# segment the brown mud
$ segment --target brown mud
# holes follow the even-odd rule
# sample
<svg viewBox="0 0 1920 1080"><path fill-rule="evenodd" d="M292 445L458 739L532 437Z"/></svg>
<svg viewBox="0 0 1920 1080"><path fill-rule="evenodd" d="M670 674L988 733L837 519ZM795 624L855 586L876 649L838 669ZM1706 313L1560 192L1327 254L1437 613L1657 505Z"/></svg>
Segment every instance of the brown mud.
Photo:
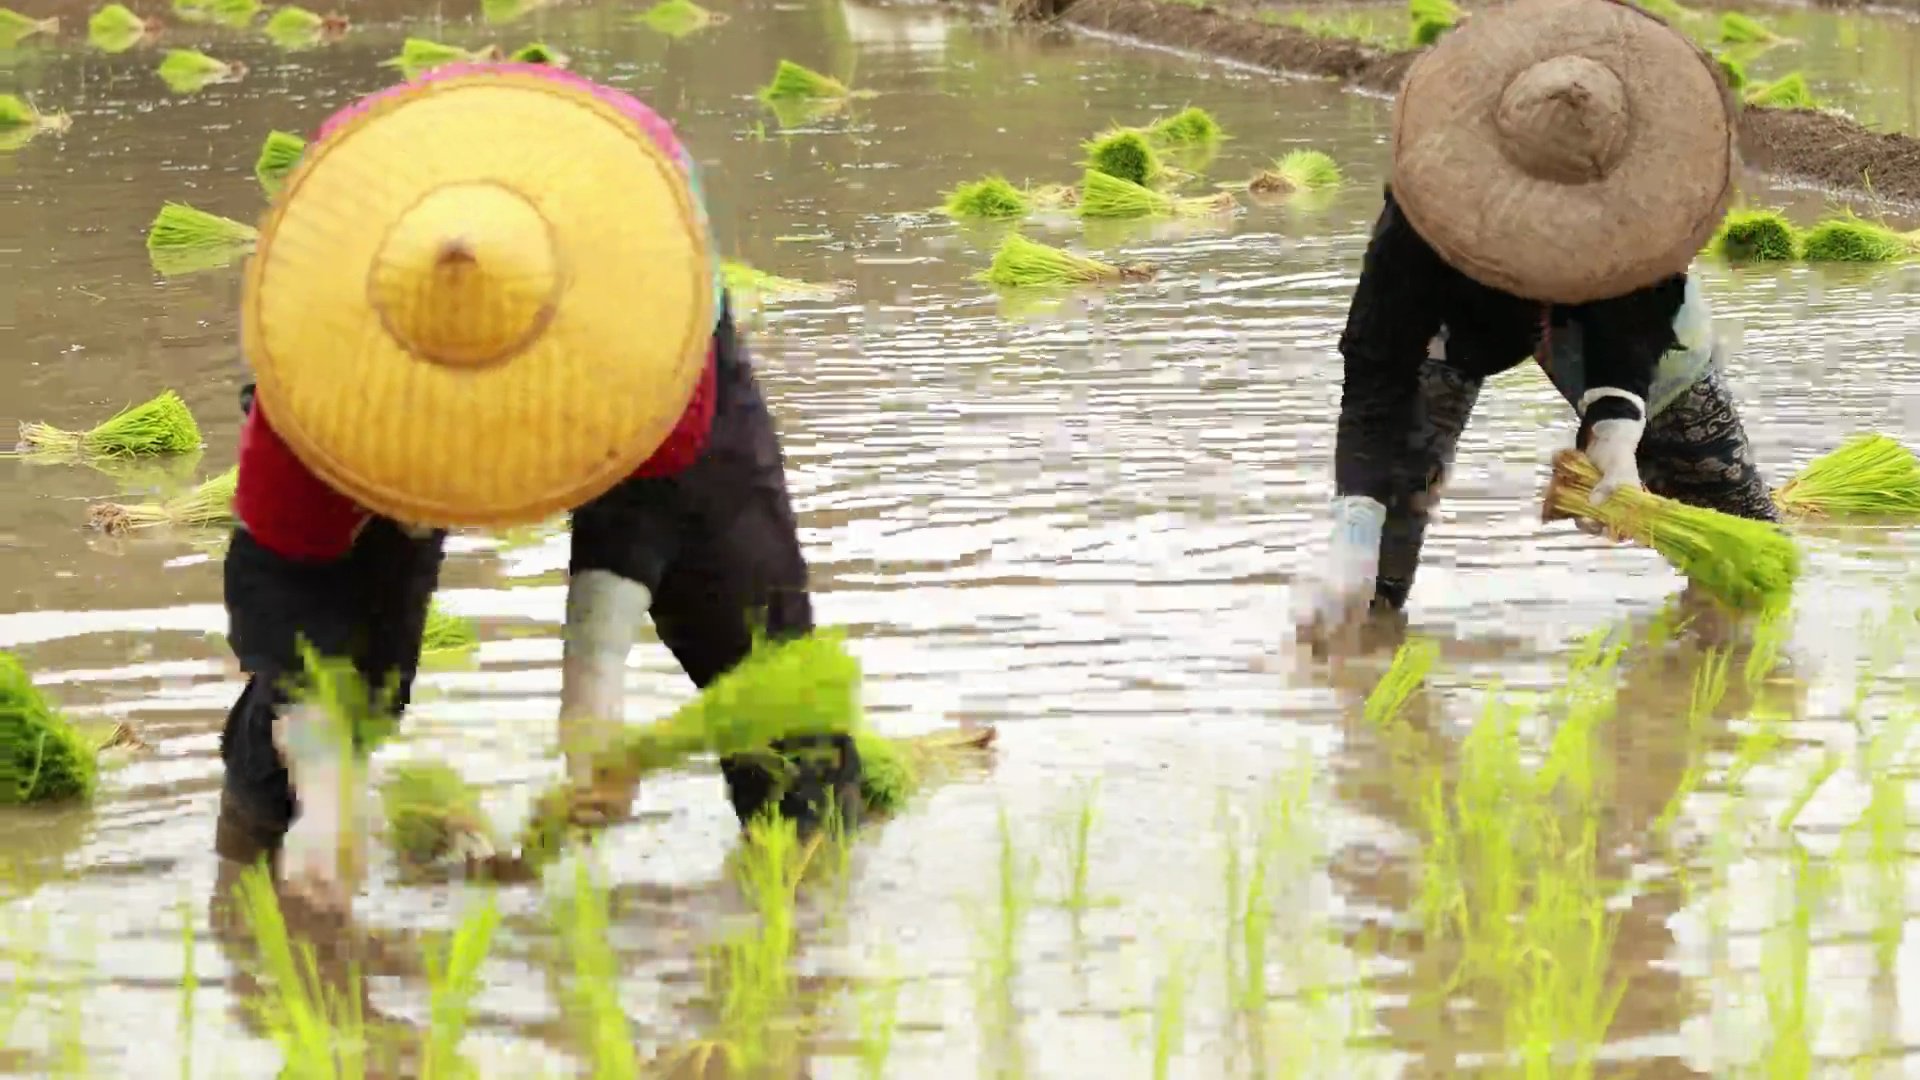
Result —
<svg viewBox="0 0 1920 1080"><path fill-rule="evenodd" d="M1211 5L1194 5L1173 0L1025 0L1014 8L1017 17L1035 21L1053 21L1162 46L1223 58L1280 73L1333 79L1372 93L1395 92L1420 50L1386 50L1352 40L1322 37L1294 27L1259 22ZM1920 207L1920 140L1905 134L1874 132L1845 117L1820 111L1748 108L1741 113L1740 150L1750 168L1843 194Z"/></svg>

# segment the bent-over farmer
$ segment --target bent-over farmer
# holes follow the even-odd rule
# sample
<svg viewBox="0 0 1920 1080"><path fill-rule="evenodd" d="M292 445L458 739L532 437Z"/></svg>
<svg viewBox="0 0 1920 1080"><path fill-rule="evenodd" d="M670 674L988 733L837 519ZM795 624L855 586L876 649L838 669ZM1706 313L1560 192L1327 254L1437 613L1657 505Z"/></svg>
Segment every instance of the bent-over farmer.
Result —
<svg viewBox="0 0 1920 1080"><path fill-rule="evenodd" d="M638 622L647 615L692 682L705 686L748 654L756 627L775 637L812 630L810 597L777 434L727 307L694 166L667 123L634 98L544 66L497 64L450 66L352 105L326 123L264 221L244 289L243 348L257 382L243 393L236 518L224 569L231 644L250 681L229 715L221 744L225 776L218 846L229 859L279 848L282 879L327 907L351 903L359 793L323 716L288 702L288 682L302 673L301 644L325 656L349 657L374 690L391 686L404 708L449 527L510 525L572 515L559 728L574 786L609 803L630 802L633 791L596 791L590 755L621 721L625 664ZM721 762L734 810L742 821L773 808L810 830L829 806L856 814L859 764L850 739L812 740L783 784L757 764Z"/></svg>
<svg viewBox="0 0 1920 1080"><path fill-rule="evenodd" d="M1317 637L1371 610L1399 611L1409 597L1428 520L1435 512L1462 431L1485 380L1534 356L1579 417L1576 443L1603 473L1595 501L1629 485L1743 517L1777 520L1728 389L1706 299L1687 268L1724 216L1735 168L1735 106L1716 63L1690 40L1640 9L1618 0L1517 0L1458 27L1412 65L1396 103L1392 180L1366 252L1340 345L1345 369L1336 442L1332 541L1324 567L1298 610L1302 634Z"/></svg>

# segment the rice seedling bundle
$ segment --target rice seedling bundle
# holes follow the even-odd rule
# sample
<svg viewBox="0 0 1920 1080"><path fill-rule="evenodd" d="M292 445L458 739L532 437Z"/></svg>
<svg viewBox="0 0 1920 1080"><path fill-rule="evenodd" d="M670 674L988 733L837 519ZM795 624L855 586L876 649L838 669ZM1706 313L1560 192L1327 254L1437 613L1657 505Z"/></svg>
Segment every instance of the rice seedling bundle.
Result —
<svg viewBox="0 0 1920 1080"><path fill-rule="evenodd" d="M641 14L636 20L658 32L677 39L726 21L725 14L712 12L689 0L661 0Z"/></svg>
<svg viewBox="0 0 1920 1080"><path fill-rule="evenodd" d="M108 53L123 52L142 40L148 33L148 23L123 4L110 3L90 16L88 27L89 43Z"/></svg>
<svg viewBox="0 0 1920 1080"><path fill-rule="evenodd" d="M1411 25L1410 39L1415 48L1433 45L1449 30L1458 23L1463 14L1460 8L1450 0L1409 0L1409 13Z"/></svg>
<svg viewBox="0 0 1920 1080"><path fill-rule="evenodd" d="M1730 89L1738 92L1748 85L1748 77L1742 65L1733 57L1723 54L1715 54L1714 58Z"/></svg>
<svg viewBox="0 0 1920 1080"><path fill-rule="evenodd" d="M401 53L396 57L383 61L383 65L399 68L405 78L410 79L434 68L453 63L499 60L501 54L496 46L487 46L473 51L424 39L410 37L404 40Z"/></svg>
<svg viewBox="0 0 1920 1080"><path fill-rule="evenodd" d="M1261 194L1288 194L1337 188L1345 181L1342 172L1332 157L1321 151L1308 149L1295 149L1277 160L1272 167L1257 174L1248 184L1249 191Z"/></svg>
<svg viewBox="0 0 1920 1080"><path fill-rule="evenodd" d="M27 38L37 35L53 36L58 33L60 19L56 18L33 18L9 9L0 9L0 48L10 48Z"/></svg>
<svg viewBox="0 0 1920 1080"><path fill-rule="evenodd" d="M188 407L175 392L169 390L148 401L121 411L102 423L87 431L69 431L38 423L22 424L19 439L29 448L36 451L75 453L93 456L140 456L190 452L200 448L202 440L197 424Z"/></svg>
<svg viewBox="0 0 1920 1080"><path fill-rule="evenodd" d="M1740 263L1789 261L1796 259L1799 243L1795 229L1785 216L1773 210L1736 210L1728 213L1710 244L1710 251L1729 262Z"/></svg>
<svg viewBox="0 0 1920 1080"><path fill-rule="evenodd" d="M292 38L320 35L325 25L325 20L319 15L301 7L289 5L277 8L268 19L264 28L269 35L278 38Z"/></svg>
<svg viewBox="0 0 1920 1080"><path fill-rule="evenodd" d="M1736 12L1723 12L1719 20L1718 40L1724 44L1758 44L1778 41L1777 35L1765 25L1749 16Z"/></svg>
<svg viewBox="0 0 1920 1080"><path fill-rule="evenodd" d="M167 52L157 70L159 75L176 92L191 93L206 86L239 78L245 70L243 65L221 61L194 50L173 49Z"/></svg>
<svg viewBox="0 0 1920 1080"><path fill-rule="evenodd" d="M738 261L723 261L721 268L724 287L731 292L761 297L791 296L824 297L833 295L836 290L832 285L821 285L763 272Z"/></svg>
<svg viewBox="0 0 1920 1080"><path fill-rule="evenodd" d="M172 0L171 7L175 16L186 22L197 23L211 21L210 0Z"/></svg>
<svg viewBox="0 0 1920 1080"><path fill-rule="evenodd" d="M1773 494L1775 504L1785 514L1798 519L1863 517L1887 519L1920 517L1920 457L1896 440L1881 434L1862 434L1849 439L1835 450L1815 460Z"/></svg>
<svg viewBox="0 0 1920 1080"><path fill-rule="evenodd" d="M1179 198L1091 169L1083 177L1077 213L1086 218L1133 218L1157 216L1198 216L1229 212L1237 206L1230 193L1222 192L1215 196Z"/></svg>
<svg viewBox="0 0 1920 1080"><path fill-rule="evenodd" d="M0 133L13 134L18 133L29 137L42 131L53 132L65 131L72 123L65 112L51 113L42 112L23 99L13 94L0 94Z"/></svg>
<svg viewBox="0 0 1920 1080"><path fill-rule="evenodd" d="M1132 129L1119 129L1104 134L1084 144L1088 154L1085 163L1090 170L1143 186L1149 185L1161 177L1163 167L1156 151L1143 134Z"/></svg>
<svg viewBox="0 0 1920 1080"><path fill-rule="evenodd" d="M1634 487L1615 491L1602 505L1594 506L1590 495L1601 478L1598 469L1580 451L1568 449L1555 455L1553 476L1543 504L1543 519L1577 518L1600 523L1614 535L1655 549L1685 576L1728 607L1740 611L1763 611L1779 607L1788 599L1799 569L1799 551L1789 536L1770 523L1744 519L1685 504Z"/></svg>
<svg viewBox="0 0 1920 1080"><path fill-rule="evenodd" d="M517 63L540 64L558 68L566 68L571 61L567 55L536 41L523 46L509 55L508 59Z"/></svg>
<svg viewBox="0 0 1920 1080"><path fill-rule="evenodd" d="M480 846L490 851L494 848L492 824L481 805L479 793L451 767L439 762L418 762L397 766L380 785L386 840L402 864L417 867L427 866L465 848Z"/></svg>
<svg viewBox="0 0 1920 1080"><path fill-rule="evenodd" d="M149 230L147 242L148 251L222 249L245 247L257 240L257 229L250 225L208 213L180 203L168 202L163 204Z"/></svg>
<svg viewBox="0 0 1920 1080"><path fill-rule="evenodd" d="M840 81L782 58L778 63L775 74L769 84L760 91L761 100L769 102L847 98L852 91Z"/></svg>
<svg viewBox="0 0 1920 1080"><path fill-rule="evenodd" d="M95 504L89 511L88 527L113 535L123 535L132 531L161 527L215 527L231 524L234 520L232 505L237 486L237 467L232 467L179 496L162 502L125 505L114 503Z"/></svg>
<svg viewBox="0 0 1920 1080"><path fill-rule="evenodd" d="M261 0L208 0L206 10L211 19L229 27L240 28L248 26L258 15L262 9Z"/></svg>
<svg viewBox="0 0 1920 1080"><path fill-rule="evenodd" d="M269 132L264 140L254 166L254 173L262 188L269 194L276 193L299 161L307 144L301 137L282 131L275 130Z"/></svg>
<svg viewBox="0 0 1920 1080"><path fill-rule="evenodd" d="M1814 109L1819 105L1804 77L1800 72L1792 72L1770 82L1750 84L1745 90L1743 98L1748 105L1769 108L1796 109Z"/></svg>
<svg viewBox="0 0 1920 1080"><path fill-rule="evenodd" d="M10 653L0 651L0 807L89 798L95 790L98 772L98 748L47 702L17 658Z"/></svg>
<svg viewBox="0 0 1920 1080"><path fill-rule="evenodd" d="M1902 260L1914 255L1916 246L1913 240L1877 223L1848 216L1824 220L1814 225L1802 235L1802 255L1809 262L1879 263Z"/></svg>
<svg viewBox="0 0 1920 1080"><path fill-rule="evenodd" d="M994 285L1006 287L1043 287L1146 279L1152 276L1153 269L1143 265L1120 267L1037 242L1014 232L1003 238L984 280Z"/></svg>
<svg viewBox="0 0 1920 1080"><path fill-rule="evenodd" d="M896 739L865 730L854 737L863 770L861 789L865 811L878 817L896 813L932 780L949 771L979 761L995 740L996 729L989 727L959 728Z"/></svg>
<svg viewBox="0 0 1920 1080"><path fill-rule="evenodd" d="M1202 147L1214 145L1224 137L1224 130L1214 117L1204 109L1190 106L1173 115L1155 122L1146 129L1147 137L1157 144L1170 147Z"/></svg>
<svg viewBox="0 0 1920 1080"><path fill-rule="evenodd" d="M995 175L983 179L962 184L949 193L943 208L948 215L957 218L972 218L998 220L1011 220L1024 217L1032 210L1027 197L1002 177Z"/></svg>

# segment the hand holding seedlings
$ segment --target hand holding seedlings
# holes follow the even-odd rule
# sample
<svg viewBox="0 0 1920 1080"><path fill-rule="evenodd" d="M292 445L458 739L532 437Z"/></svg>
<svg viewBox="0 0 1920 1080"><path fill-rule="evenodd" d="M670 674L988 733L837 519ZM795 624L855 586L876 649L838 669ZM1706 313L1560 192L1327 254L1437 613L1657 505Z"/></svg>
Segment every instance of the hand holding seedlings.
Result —
<svg viewBox="0 0 1920 1080"><path fill-rule="evenodd" d="M393 719L405 706L428 628L447 527L511 527L571 512L572 546L557 728L573 793L615 818L636 793L630 776L603 767L623 729L626 663L641 619L649 617L694 684L714 688L755 649L748 611L775 642L807 635L814 627L803 559L772 424L697 207L691 160L669 125L637 99L550 68L440 69L380 94L382 110L350 108L322 125L303 184L282 194L261 226L243 310L257 387L245 392L227 570L231 644L249 679L223 738L222 854L243 860L286 839L298 885L337 908L350 902L361 824L359 738L342 754L306 735L323 727L286 703L283 682L301 669L300 641L325 658L353 656L358 682L393 693L351 705ZM831 808L857 806L862 764L850 733L806 731L772 745L731 744L720 760L734 811L743 824L767 811L815 831ZM275 239L359 228L387 237L370 266L336 266L316 246ZM409 132L410 181L369 196L347 178L388 165L388 124ZM616 208L637 227L611 231L542 217L548 201ZM404 423L376 424L338 410L350 369L356 401L410 402ZM347 299L331 325L359 324L358 333L319 332L300 319L316 291ZM442 176L468 177L480 141L520 152L484 155L499 185L443 184ZM557 302L588 268L603 287ZM604 336L603 329L637 321L660 332ZM521 426L503 431L491 418L509 403ZM797 718L762 699L772 727ZM342 291L326 282L347 278L375 283Z"/></svg>

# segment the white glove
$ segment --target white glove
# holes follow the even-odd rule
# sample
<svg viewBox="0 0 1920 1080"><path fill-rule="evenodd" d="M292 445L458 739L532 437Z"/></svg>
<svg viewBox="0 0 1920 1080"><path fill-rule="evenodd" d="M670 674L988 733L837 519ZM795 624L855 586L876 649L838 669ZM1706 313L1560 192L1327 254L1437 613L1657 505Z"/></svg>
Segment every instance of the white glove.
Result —
<svg viewBox="0 0 1920 1080"><path fill-rule="evenodd" d="M1382 503L1364 496L1344 496L1332 500L1333 529L1322 575L1310 586L1305 603L1296 615L1296 624L1303 637L1314 636L1346 624L1364 612L1373 599L1378 572L1380 541L1387 511Z"/></svg>
<svg viewBox="0 0 1920 1080"><path fill-rule="evenodd" d="M1600 472L1601 478L1595 487L1590 500L1596 505L1603 504L1614 492L1623 488L1639 489L1643 487L1637 468L1637 449L1646 426L1644 400L1626 391L1603 387L1584 395L1580 404L1582 413L1594 401L1604 397L1621 397L1640 407L1641 419L1610 419L1595 421L1590 431L1585 453ZM1584 519L1576 519L1577 525L1584 531L1595 534L1605 533L1604 525Z"/></svg>
<svg viewBox="0 0 1920 1080"><path fill-rule="evenodd" d="M315 706L299 705L286 710L276 721L275 741L288 770L299 810L283 840L280 860L282 880L287 889L322 910L347 915L364 872L368 817L363 771L337 721Z"/></svg>
<svg viewBox="0 0 1920 1080"><path fill-rule="evenodd" d="M569 780L579 793L592 792L595 786L594 763L596 754L617 736L624 719L625 670L637 626L649 611L652 597L647 587L606 570L587 570L570 577L563 643L563 666L558 734L566 757Z"/></svg>

